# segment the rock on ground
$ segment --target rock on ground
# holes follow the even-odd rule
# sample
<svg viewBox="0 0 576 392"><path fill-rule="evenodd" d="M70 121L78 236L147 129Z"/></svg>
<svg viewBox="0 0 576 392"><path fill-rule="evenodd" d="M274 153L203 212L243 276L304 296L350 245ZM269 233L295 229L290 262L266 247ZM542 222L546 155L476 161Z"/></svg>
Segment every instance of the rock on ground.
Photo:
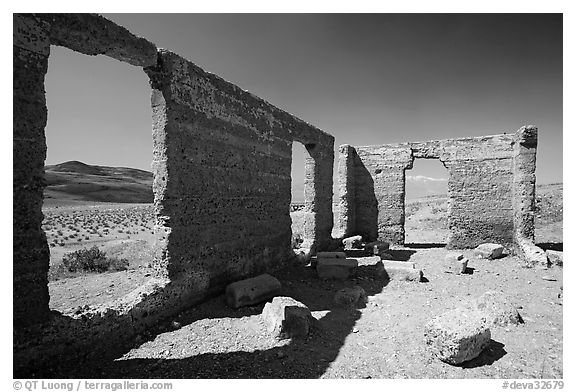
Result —
<svg viewBox="0 0 576 392"><path fill-rule="evenodd" d="M490 330L486 325L481 315L477 312L464 309L456 309L445 313L433 319L425 325L425 330L424 334L426 343L434 355L442 361L450 364L457 365L475 358L479 356L484 348L487 347L491 339L491 334Z"/></svg>
<svg viewBox="0 0 576 392"><path fill-rule="evenodd" d="M495 259L501 257L505 248L501 245L493 243L485 243L475 247L474 254L480 258Z"/></svg>
<svg viewBox="0 0 576 392"><path fill-rule="evenodd" d="M548 260L551 265L563 266L563 251L546 250L546 255Z"/></svg>
<svg viewBox="0 0 576 392"><path fill-rule="evenodd" d="M275 297L272 301L266 304L262 313L262 318L268 332L280 338L307 337L313 321L315 320L307 306L290 297Z"/></svg>
<svg viewBox="0 0 576 392"><path fill-rule="evenodd" d="M317 262L316 268L318 275L321 279L346 279L357 274L358 262L356 259L349 259L332 258L330 259L319 259Z"/></svg>
<svg viewBox="0 0 576 392"><path fill-rule="evenodd" d="M274 277L268 274L263 274L256 277L235 282L227 286L225 293L226 301L229 306L233 308L238 308L244 306L252 305L269 300L277 294L281 288L281 283Z"/></svg>
<svg viewBox="0 0 576 392"><path fill-rule="evenodd" d="M358 249L362 248L362 241L363 239L361 235L357 235L352 237L344 238L342 241L345 250Z"/></svg>
<svg viewBox="0 0 576 392"><path fill-rule="evenodd" d="M336 293L334 297L334 301L339 305L343 307L351 308L362 307L366 305L367 301L367 296L365 291L362 287L358 286L353 286L355 287L345 288L340 290Z"/></svg>
<svg viewBox="0 0 576 392"><path fill-rule="evenodd" d="M444 265L444 271L456 274L461 274L465 273L468 263L468 259L464 257L462 253L451 252L445 256Z"/></svg>
<svg viewBox="0 0 576 392"><path fill-rule="evenodd" d="M512 324L518 324L523 322L521 317L516 308L504 294L496 291L488 291L474 301L474 308L483 315L488 325L506 326Z"/></svg>
<svg viewBox="0 0 576 392"><path fill-rule="evenodd" d="M416 269L414 263L397 261L381 261L377 263L377 273L381 279L382 278L391 280L410 281L420 282L422 280L423 274L422 270Z"/></svg>

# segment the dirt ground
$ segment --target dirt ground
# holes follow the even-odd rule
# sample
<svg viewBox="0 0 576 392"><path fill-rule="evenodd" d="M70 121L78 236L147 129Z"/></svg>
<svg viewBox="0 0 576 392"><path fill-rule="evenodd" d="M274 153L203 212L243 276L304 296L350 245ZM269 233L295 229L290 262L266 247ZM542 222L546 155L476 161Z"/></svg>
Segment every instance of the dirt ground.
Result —
<svg viewBox="0 0 576 392"><path fill-rule="evenodd" d="M563 378L563 301L559 296L563 278L561 266L548 269L526 268L518 257L510 256L491 261L474 258L471 250L460 251L469 259L470 274L456 275L444 272L441 265L448 250L433 243L445 243L442 225L443 209L433 204L420 206L407 215L407 243L413 243L412 247L395 247L392 252L395 259L413 262L424 272L425 283L386 281L377 278L369 266L360 267L358 278L342 281L322 281L311 267L289 266L273 274L282 282L282 295L292 297L306 304L317 321L308 339L278 340L266 333L260 317L264 304L234 310L226 306L222 295L189 309L139 337L134 348L115 360L69 370L68 377L127 378L456 378ZM489 290L499 291L506 295L517 308L525 323L515 326L491 328L492 342L479 357L460 366L450 366L433 357L424 342L424 325L433 317L453 308L469 305L472 300ZM143 283L150 275L145 263L133 262L127 271L79 276L50 282L51 308L63 311L86 305L102 303L123 296ZM116 255L132 253L138 259L136 251L144 248L138 244L153 230L143 213L137 211L138 219L123 220L104 206L105 219L90 218L90 208L83 213L93 229L102 233L102 222L120 221L103 238L89 232L88 244L104 240L101 246ZM562 222L556 205L555 214L537 219L536 242L562 249ZM360 309L342 309L335 304L333 297L339 289L357 285L363 287L369 297L367 305ZM68 220L57 220L56 213L49 222L70 226L69 220L84 235L86 231L77 214L65 209ZM49 241L69 235L47 230ZM79 245L71 242L63 246L55 245L51 249L67 250Z"/></svg>
<svg viewBox="0 0 576 392"><path fill-rule="evenodd" d="M563 306L558 296L562 282L562 268L557 267L547 270L523 268L520 259L511 256L491 261L473 258L471 250L463 252L470 260L471 273L462 275L446 274L439 264L447 251L440 248L397 248L393 251L395 258L412 261L424 271L425 282L384 281L375 278L369 267L361 267L357 278L344 281L322 281L311 267L295 266L274 273L283 284L282 295L290 296L306 304L318 321L308 339L278 340L266 333L260 317L263 305L234 310L226 306L222 295L188 310L160 325L157 331L141 337L138 345L115 361L72 372L77 377L142 378L563 378L562 322ZM492 338L490 346L477 358L460 366L450 366L433 357L424 343L424 325L433 317L455 307L464 306L490 289L505 293L518 309L525 323L515 326L491 328ZM334 303L333 296L338 289L356 285L363 287L369 296L369 303L362 309L341 309Z"/></svg>

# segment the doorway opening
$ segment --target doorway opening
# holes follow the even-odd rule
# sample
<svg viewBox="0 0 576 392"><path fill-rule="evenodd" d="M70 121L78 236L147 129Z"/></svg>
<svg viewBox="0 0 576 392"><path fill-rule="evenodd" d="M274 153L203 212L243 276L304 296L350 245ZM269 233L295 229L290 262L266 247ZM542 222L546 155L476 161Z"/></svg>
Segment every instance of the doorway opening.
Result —
<svg viewBox="0 0 576 392"><path fill-rule="evenodd" d="M105 56L87 56L62 47L52 46L45 82L48 117L46 128L47 157L45 162L44 219L42 225L50 250L50 265L48 276L51 309L62 311L109 302L124 296L149 280L153 259L153 243L155 232L154 197L152 191L153 176L150 170L152 155L150 90L147 75L139 69Z"/></svg>
<svg viewBox="0 0 576 392"><path fill-rule="evenodd" d="M426 159L418 158L414 160L412 169L405 171L405 244L428 246L445 246L449 236L448 217L448 174L446 169L439 159Z"/></svg>

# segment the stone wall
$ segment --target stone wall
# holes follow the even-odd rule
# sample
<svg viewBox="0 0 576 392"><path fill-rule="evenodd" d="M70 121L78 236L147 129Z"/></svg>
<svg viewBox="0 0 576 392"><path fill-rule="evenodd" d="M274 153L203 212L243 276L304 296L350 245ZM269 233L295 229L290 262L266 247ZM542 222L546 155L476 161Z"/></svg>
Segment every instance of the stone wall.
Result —
<svg viewBox="0 0 576 392"><path fill-rule="evenodd" d="M470 248L484 242L497 242L510 245L518 245L525 242L532 251L536 251L533 246L535 166L537 139L537 128L528 125L512 134L423 142L355 147L353 153L348 145L340 148L340 188L346 188L346 184L353 184L354 195L353 202L347 201L347 211L354 210L355 220L338 223L347 227L347 234L361 234L368 240L383 240L398 244L404 244L405 202L405 170L412 168L413 160L418 158L439 159L448 170L448 214L450 233L447 248ZM355 155L354 170L343 170L341 166L347 163L350 155Z"/></svg>
<svg viewBox="0 0 576 392"><path fill-rule="evenodd" d="M14 85L13 171L14 245L14 353L15 373L23 377L55 357L72 361L116 353L129 343L131 338L157 321L222 290L227 283L278 267L296 257L291 249L291 224L290 215L292 142L302 143L307 148L305 191L305 245L312 252L330 245L332 225L332 177L334 138L329 135L167 50L158 50L155 45L98 15L86 14L15 14L13 43ZM103 54L140 68L150 78L152 115L152 163L153 167L157 241L154 267L156 274L142 287L115 302L84 309L79 313L62 315L50 311L47 278L50 254L45 235L41 228L46 146L44 131L47 114L44 88L50 45L60 45L88 55Z"/></svg>

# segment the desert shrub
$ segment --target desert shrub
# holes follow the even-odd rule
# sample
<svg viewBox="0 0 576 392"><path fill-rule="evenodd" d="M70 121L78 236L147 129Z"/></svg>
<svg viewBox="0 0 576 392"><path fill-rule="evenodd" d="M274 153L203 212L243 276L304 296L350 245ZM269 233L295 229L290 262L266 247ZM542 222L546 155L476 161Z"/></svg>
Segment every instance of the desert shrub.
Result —
<svg viewBox="0 0 576 392"><path fill-rule="evenodd" d="M120 271L127 270L129 266L129 262L126 258L122 258L110 257L112 258L108 258L110 264L109 265L109 270L114 271Z"/></svg>
<svg viewBox="0 0 576 392"><path fill-rule="evenodd" d="M104 272L110 269L110 259L106 258L105 252L101 251L96 245L89 249L85 248L72 252L64 254L62 261L67 270L71 272L78 272L82 271L95 272Z"/></svg>

